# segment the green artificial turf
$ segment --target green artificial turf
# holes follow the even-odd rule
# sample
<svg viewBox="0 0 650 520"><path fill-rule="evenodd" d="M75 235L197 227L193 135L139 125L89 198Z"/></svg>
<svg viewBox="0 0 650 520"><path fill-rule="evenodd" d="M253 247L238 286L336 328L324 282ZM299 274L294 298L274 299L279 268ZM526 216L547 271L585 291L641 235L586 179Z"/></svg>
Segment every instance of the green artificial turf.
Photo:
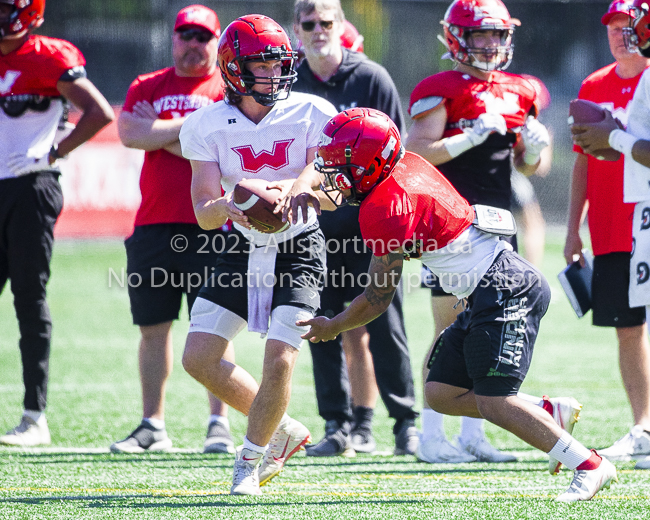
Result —
<svg viewBox="0 0 650 520"><path fill-rule="evenodd" d="M57 242L48 293L54 324L47 417L52 435L52 447L40 449L0 448L0 519L56 519L215 518L240 519L355 519L396 518L521 519L650 518L650 471L634 471L634 462L617 463L620 482L587 503L560 505L551 500L570 484L570 471L553 478L547 472L546 456L504 431L486 424L487 437L500 449L515 451L521 462L509 464L430 465L417 462L414 457L393 457L392 421L379 403L373 427L380 454L353 458L315 459L294 456L281 476L265 487L262 497L229 497L233 456L200 454L209 416L205 390L183 371L180 360L187 327L186 311L174 326L175 366L167 388L166 423L176 451L142 456L108 454L108 445L125 436L140 422L141 410L137 362L138 329L131 324L127 291L116 282L125 263L123 247L119 242ZM631 415L619 374L614 330L592 328L589 316L578 321L561 291L555 275L563 267L561 235L550 235L543 269L553 289L552 303L541 327L531 371L521 390L531 394L572 395L585 405L574 435L588 447L607 447L631 427ZM17 327L8 286L0 299L0 430L6 431L18 423L22 409L22 386ZM427 291L417 288L406 294L406 319L419 404L421 400L421 364L433 332ZM297 364L289 413L308 426L317 440L323 434L323 420L317 416L309 352L306 347ZM256 334L242 333L234 342L238 362L259 379L264 343ZM237 411L229 413L233 433L239 443L245 432L246 420ZM444 420L449 438L458 433L459 418ZM407 264L406 272L415 275L421 265L415 261Z"/></svg>

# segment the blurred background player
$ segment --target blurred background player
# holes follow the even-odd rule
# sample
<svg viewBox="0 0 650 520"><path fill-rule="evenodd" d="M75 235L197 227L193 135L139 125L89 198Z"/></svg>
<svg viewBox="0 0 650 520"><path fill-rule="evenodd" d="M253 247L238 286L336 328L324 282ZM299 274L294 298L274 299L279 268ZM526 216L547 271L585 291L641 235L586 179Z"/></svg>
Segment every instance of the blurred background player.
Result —
<svg viewBox="0 0 650 520"><path fill-rule="evenodd" d="M309 456L353 455L350 448L360 452L373 452L377 446L372 434L372 419L379 392L394 422L395 455L415 454L417 439L414 386L402 310L403 295L401 286L388 311L369 325L342 334L341 339L318 345L310 344L319 414L326 420L324 439L306 448ZM327 99L340 111L353 107L370 107L383 111L402 129L404 122L398 91L384 68L352 49L358 49L363 40L352 24L346 22L339 0L297 0L294 6L294 32L302 43L305 58L297 70L298 77L294 90L317 95ZM334 213L327 212L319 216L319 222L328 244L327 253L328 278L321 297L320 315L332 316L342 311L347 304L364 291L357 281L367 271L372 253L363 244L358 223L358 208L348 207Z"/></svg>
<svg viewBox="0 0 650 520"><path fill-rule="evenodd" d="M549 144L549 133L536 118L536 91L531 83L520 76L503 72L511 62L513 52L512 35L519 21L511 17L501 0L455 0L449 7L442 22L444 29L444 42L449 52L448 56L456 62L454 70L435 74L418 84L411 95L409 112L413 120L406 143L407 149L416 152L438 168L462 196L472 204L482 204L509 209L512 194L511 185L512 166L525 175L532 175L539 164L541 151ZM475 460L490 462L516 461L514 456L501 453L489 444L485 436L482 419L463 417L461 431L455 446L446 439L443 427L443 416L429 409L425 402L418 459L429 462L469 462ZM449 326L463 309L454 296L445 293L434 278L432 282L432 308L435 327L434 342L425 359L424 376L434 346L443 330Z"/></svg>
<svg viewBox="0 0 650 520"><path fill-rule="evenodd" d="M201 290L193 308L183 361L184 368L211 392L248 417L248 427L242 448L237 451L231 494L258 495L261 487L281 471L286 461L310 440L310 432L306 427L286 414L290 398L292 374L302 343L301 335L306 329L296 326L297 320L316 315L325 271L324 239L313 210L304 216L306 221L270 236L251 228L246 216L233 203L233 190L237 182L253 175L287 190L304 169L311 168L319 138L326 121L337 112L330 103L318 97L305 94L290 94L296 75L294 68L296 55L284 30L273 19L260 15L247 15L232 22L219 39L218 64L226 84L225 99L191 114L182 127L180 137L184 156L190 159L193 173L192 198L198 222L205 229L218 229L228 220L234 222L227 246L219 257L212 278ZM262 378L259 387L250 373L223 358L228 344L247 324L249 330L266 335Z"/></svg>
<svg viewBox="0 0 650 520"><path fill-rule="evenodd" d="M143 421L129 436L111 445L111 451L135 453L168 449L173 443L166 433L164 413L166 383L173 366L172 321L178 318L184 293L189 312L201 286L205 270L215 266L216 252L211 245L225 244L225 240L214 240L214 234L223 234L223 230L205 231L198 226L191 202L190 188L192 175L189 161L182 157L179 139L180 129L188 114L223 98L224 85L216 65L220 26L216 13L203 5L192 5L180 10L175 21L172 43L173 66L138 77L130 86L118 123L120 137L125 146L145 150L145 157L140 178L142 201L136 216L134 233L125 241L128 274L138 273L142 282L136 286L130 283L128 287L134 324L140 327L139 366L143 406ZM204 447L205 452L235 452L227 418L227 406L209 393L211 415ZM180 236L186 241L183 253L173 250L173 238ZM226 359L234 361L232 346L226 352ZM153 272L161 279L152 278L152 267L160 269ZM209 247L203 247L207 235Z"/></svg>
<svg viewBox="0 0 650 520"><path fill-rule="evenodd" d="M58 179L60 172L57 161L85 142L114 119L113 110L103 96L86 77L85 60L80 51L68 41L32 34L44 21L45 0L37 0L27 3L17 0L0 0L0 77L2 81L0 92L0 232L0 293L9 279L20 332L20 347L25 391L23 416L19 425L0 438L0 444L31 446L50 443L51 439L44 412L46 407L52 323L46 297L53 243L53 228L62 208L63 198ZM67 107L68 101L82 112L78 124L65 138L54 139Z"/></svg>
<svg viewBox="0 0 650 520"><path fill-rule="evenodd" d="M631 406L634 424L630 431L610 447L598 452L611 460L628 460L650 455L650 352L645 307L630 307L628 293L633 242L633 218L635 203L624 201L624 167L636 160L628 155L615 162L599 160L585 153L577 144L574 149L577 153L574 163L566 242L564 252L567 264L578 258L584 263L582 252L583 245L579 231L587 209L589 229L594 257L592 285L592 318L594 326L615 327L619 348L619 366L623 383ZM595 102L608 110L626 127L632 115L633 104L632 99L642 76L650 64L650 60L634 51L630 53L626 48L624 34L631 22L630 12L634 2L617 0L611 3L601 21L607 28L609 46L615 62L595 72L585 79L578 97ZM645 118L641 124L649 124Z"/></svg>

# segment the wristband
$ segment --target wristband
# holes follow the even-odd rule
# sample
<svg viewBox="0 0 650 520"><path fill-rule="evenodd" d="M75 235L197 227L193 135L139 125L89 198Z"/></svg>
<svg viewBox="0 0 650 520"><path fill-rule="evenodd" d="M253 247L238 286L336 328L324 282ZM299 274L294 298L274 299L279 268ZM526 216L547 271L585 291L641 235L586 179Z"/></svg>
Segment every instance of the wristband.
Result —
<svg viewBox="0 0 650 520"><path fill-rule="evenodd" d="M531 153L527 151L524 154L523 160L525 164L530 165L536 165L540 160L540 154L538 153Z"/></svg>
<svg viewBox="0 0 650 520"><path fill-rule="evenodd" d="M466 133L462 133L448 138L445 140L444 145L447 151L452 158L458 157L460 155L475 146L474 145Z"/></svg>
<svg viewBox="0 0 650 520"><path fill-rule="evenodd" d="M614 129L609 135L608 142L611 148L629 157L631 156L633 146L637 139L637 138L621 129Z"/></svg>

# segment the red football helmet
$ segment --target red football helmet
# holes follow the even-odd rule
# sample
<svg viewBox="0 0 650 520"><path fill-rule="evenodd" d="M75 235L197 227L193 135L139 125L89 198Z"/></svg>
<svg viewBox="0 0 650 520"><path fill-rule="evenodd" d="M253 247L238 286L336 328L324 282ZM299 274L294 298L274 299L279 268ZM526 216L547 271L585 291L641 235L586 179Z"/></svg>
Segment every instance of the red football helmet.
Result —
<svg viewBox="0 0 650 520"><path fill-rule="evenodd" d="M251 96L259 103L265 106L273 106L276 101L287 98L296 79L297 74L294 69L297 53L292 51L290 39L280 25L270 18L262 15L247 15L233 21L225 30L219 40L218 51L218 65L227 86L241 96ZM282 75L277 77L256 77L247 70L246 62L282 60ZM253 91L252 88L255 83L270 85L274 87L270 94L264 94Z"/></svg>
<svg viewBox="0 0 650 520"><path fill-rule="evenodd" d="M365 108L353 108L337 114L326 125L319 141L317 156L314 164L317 171L326 175L321 188L337 206L345 204L356 205L379 183L387 177L404 153L399 132L394 122L385 114L375 109ZM336 201L343 190L350 190L350 195L343 197L343 203Z"/></svg>
<svg viewBox="0 0 650 520"><path fill-rule="evenodd" d="M638 51L643 57L650 57L650 12L649 0L633 0L630 12L630 26L625 30L623 35L626 48L631 52Z"/></svg>
<svg viewBox="0 0 650 520"><path fill-rule="evenodd" d="M356 52L363 52L364 50L363 43L365 38L361 35L353 24L346 19L343 23L344 30L341 36L341 42L342 46Z"/></svg>
<svg viewBox="0 0 650 520"><path fill-rule="evenodd" d="M0 3L12 5L14 8L9 17L9 19L0 24L0 38L20 33L25 30L30 30L39 27L44 21L45 0L0 0Z"/></svg>
<svg viewBox="0 0 650 520"><path fill-rule="evenodd" d="M500 0L454 0L445 13L444 20L440 22L444 27L444 39L440 38L449 51L449 57L455 61L486 71L497 70L505 70L509 65L512 59L514 47L512 39L515 26L520 26L519 20L510 17L508 10ZM500 31L500 45L496 47L475 47L471 46L470 38L473 31L482 31L493 30Z"/></svg>

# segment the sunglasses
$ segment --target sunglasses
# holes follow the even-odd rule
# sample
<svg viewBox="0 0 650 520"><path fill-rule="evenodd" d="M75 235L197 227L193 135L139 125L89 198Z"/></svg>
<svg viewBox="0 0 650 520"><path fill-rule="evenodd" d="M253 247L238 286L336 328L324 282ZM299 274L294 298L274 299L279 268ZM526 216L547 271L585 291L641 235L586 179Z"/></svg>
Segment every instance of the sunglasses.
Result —
<svg viewBox="0 0 650 520"><path fill-rule="evenodd" d="M310 21L301 22L301 26L304 31L309 32L313 31L317 22L323 30L328 30L332 28L334 21L324 21L322 20L318 22Z"/></svg>
<svg viewBox="0 0 650 520"><path fill-rule="evenodd" d="M200 43L206 43L213 39L214 35L207 31L198 29L186 29L177 31L181 39L182 40L187 42L196 39Z"/></svg>

